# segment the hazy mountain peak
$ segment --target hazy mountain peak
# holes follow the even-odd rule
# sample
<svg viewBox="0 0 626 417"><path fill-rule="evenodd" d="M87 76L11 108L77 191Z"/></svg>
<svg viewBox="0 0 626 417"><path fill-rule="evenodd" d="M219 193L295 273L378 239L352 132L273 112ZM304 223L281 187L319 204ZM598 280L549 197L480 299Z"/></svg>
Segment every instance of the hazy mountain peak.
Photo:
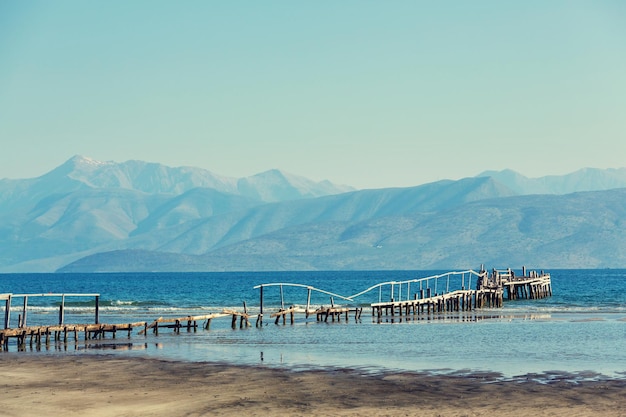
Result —
<svg viewBox="0 0 626 417"><path fill-rule="evenodd" d="M585 191L597 191L621 188L626 188L626 168L620 168L600 169L587 167L565 175L552 175L535 178L530 178L509 169L498 171L486 171L478 175L478 177L490 177L522 195L537 194L566 194Z"/></svg>
<svg viewBox="0 0 626 417"><path fill-rule="evenodd" d="M354 190L352 187L335 185L327 181L316 182L304 177L296 175L277 169L271 169L246 178L242 178L237 181L237 187L241 195L270 202L316 197L337 194Z"/></svg>
<svg viewBox="0 0 626 417"><path fill-rule="evenodd" d="M439 181L414 187L366 190L349 192L327 181L314 181L276 169L240 179L221 177L202 169L187 167L173 168L143 161L103 162L77 155L46 175L33 179L0 182L0 271L26 270L38 265L39 270L50 270L89 254L119 249L172 252L183 258L168 260L167 268L187 268L188 256L196 256L199 268L266 268L268 260L285 259L284 268L311 263L312 268L407 268L464 265L475 260L530 262L546 259L544 253L552 253L561 266L573 265L562 254L586 257L594 265L623 265L626 219L623 204L626 189L561 196L512 196L538 189L559 190L586 187L613 187L626 179L626 169L602 170L587 168L568 175L530 179L511 170L484 172L481 177ZM137 268L133 257L123 259L122 268ZM109 258L102 268L109 268Z"/></svg>
<svg viewBox="0 0 626 417"><path fill-rule="evenodd" d="M115 163L111 161L106 162L97 160L92 158L80 155L75 155L66 162L72 164L76 167L88 167L97 168L106 165L110 165Z"/></svg>

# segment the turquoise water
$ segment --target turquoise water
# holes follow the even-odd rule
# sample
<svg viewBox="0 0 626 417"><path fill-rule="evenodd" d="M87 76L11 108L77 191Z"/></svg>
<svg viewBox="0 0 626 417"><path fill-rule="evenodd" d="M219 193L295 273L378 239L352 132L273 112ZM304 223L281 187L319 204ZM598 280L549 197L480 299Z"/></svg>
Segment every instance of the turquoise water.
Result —
<svg viewBox="0 0 626 417"><path fill-rule="evenodd" d="M166 328L157 335L119 337L115 340L52 346L47 351L53 353L83 354L109 352L116 354L150 356L180 360L211 361L302 369L335 366L376 370L382 369L451 372L497 372L507 377L532 374L577 373L589 376L625 377L626 369L626 270L551 270L553 296L542 300L506 301L503 309L486 309L476 313L448 314L429 319L375 322L366 306L360 322L319 323L298 314L294 325L276 325L267 316L281 304L279 287L264 288L265 319L263 328L230 329L230 317L213 320L210 330L176 334ZM81 274L0 274L0 293L100 293L100 321L106 323L151 321L159 317L179 317L217 312L224 308L242 309L244 300L252 314L259 309L259 293L253 286L270 282L301 283L342 295L354 294L379 282L407 280L433 275L442 271L353 271L342 272L183 273ZM28 324L54 324L58 318L58 297L29 298ZM66 323L85 323L93 320L93 298L73 299L67 298ZM284 287L283 300L285 305L306 305L306 289ZM387 287L384 292L373 291L355 302L362 305L391 297ZM11 318L14 326L21 311L21 300L13 300ZM329 295L314 293L311 303L329 305Z"/></svg>

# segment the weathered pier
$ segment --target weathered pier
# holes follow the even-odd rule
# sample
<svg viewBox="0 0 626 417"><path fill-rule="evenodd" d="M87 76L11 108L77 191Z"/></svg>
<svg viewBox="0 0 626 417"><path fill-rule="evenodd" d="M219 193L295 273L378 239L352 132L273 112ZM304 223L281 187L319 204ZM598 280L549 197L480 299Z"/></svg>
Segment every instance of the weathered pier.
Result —
<svg viewBox="0 0 626 417"><path fill-rule="evenodd" d="M549 273L530 271L527 275L525 266L520 277L515 275L512 269L500 271L494 269L490 274L482 266L480 271L469 270L456 272L449 272L423 278L401 281L390 281L377 284L359 293L349 296L344 296L303 284L285 283L271 283L259 285L253 288L259 289L260 299L260 311L256 325L262 324L264 305L264 288L279 287L281 308L269 317L276 318L275 324L279 324L280 316L286 324L286 316L290 315L290 323L294 323L294 312L304 312L307 318L313 313L317 321L340 320L343 315L346 321L352 312L356 321L361 318L363 306L358 304L354 305L359 297L378 291L378 301L369 303L372 317L379 321L385 318L416 316L429 316L437 314L455 312L467 312L488 308L502 308L506 294L506 300L514 300L523 298L536 299L552 296L551 280ZM285 308L283 291L284 287L301 287L307 290L306 306L304 309L293 307ZM330 295L330 307L311 308L311 296L312 292ZM334 306L335 297L351 303L347 305ZM390 297L384 300L383 292ZM475 282L475 289L471 288Z"/></svg>
<svg viewBox="0 0 626 417"><path fill-rule="evenodd" d="M273 307L269 315L277 326L281 322L294 324L296 314L304 314L306 319L314 315L316 322L348 322L351 316L359 323L365 306L371 307L371 314L373 322L408 320L439 317L449 317L449 313L457 313L465 319L470 313L477 316L475 310L501 308L505 301L524 299L533 300L552 296L551 278L549 273L523 270L518 276L512 269L486 271L483 266L479 271L470 270L450 272L411 280L385 282L374 285L356 294L345 296L308 285L292 283L269 283L255 286L259 291L259 301L258 314L252 314L244 301L242 311L226 309L209 314L159 318L149 324L145 321L117 324L101 324L99 314L99 294L0 294L0 301L5 300L4 317L4 329L0 329L0 349L7 349L9 339L15 339L19 348L23 348L27 345L40 347L44 342L47 346L51 340L67 343L70 338L77 342L81 333L85 340L105 338L108 333L115 339L117 332L127 332L129 339L133 330L139 328L138 335L146 335L150 329L157 336L160 329L173 329L175 333L196 331L200 328L208 331L212 320L224 317L231 317L231 329L251 327L251 320L256 319L256 327L261 327L267 310L265 290L278 287L280 296L279 307ZM28 301L35 297L60 297L58 322L50 325L27 326ZM65 324L65 300L70 297L94 298L94 324ZM284 289L302 288L306 290L306 302L286 307ZM17 327L11 327L12 301L22 300L17 320ZM329 298L329 304L312 303L312 294ZM335 304L335 299L341 300L341 304ZM272 300L275 306L277 302L275 296Z"/></svg>
<svg viewBox="0 0 626 417"><path fill-rule="evenodd" d="M257 316L249 315L244 302L244 312L239 312L234 310L226 309L219 313L215 313L204 315L179 317L175 318L165 318L161 317L155 320L138 334L146 334L148 330L152 329L154 334L158 334L160 328L166 328L173 329L178 334L182 328L188 331L197 331L199 326L197 322L204 322L202 328L209 331L211 321L216 318L232 316L231 328L237 329L237 319L240 323L238 327L242 328L251 326L249 320Z"/></svg>
<svg viewBox="0 0 626 417"><path fill-rule="evenodd" d="M112 324L83 324L25 327L0 330L0 347L6 348L10 338L15 338L17 341L17 345L21 347L26 346L27 339L31 348L35 345L39 347L43 344L48 345L52 341L62 341L66 344L71 337L77 343L79 339L78 333L83 333L85 341L95 339L103 339L107 333L111 334L112 338L116 338L117 332L127 332L129 338L132 330L138 327L143 328L146 326L146 322L134 322L136 323Z"/></svg>
<svg viewBox="0 0 626 417"><path fill-rule="evenodd" d="M19 347L25 346L27 338L31 347L36 344L39 348L42 343L49 344L51 340L67 342L73 336L74 341L78 341L80 332L84 335L84 340L103 339L108 332L115 339L117 332L126 331L129 337L133 329L146 326L146 322L139 322L116 324L99 324L99 294L89 294L61 293L15 294L0 294L0 301L5 301L4 316L4 329L0 329L0 348L7 349L10 338L15 338ZM49 325L27 326L28 308L28 300L37 297L54 297L62 299L59 305L58 324ZM65 300L72 297L94 298L94 323L88 324L65 324ZM12 301L16 299L22 299L22 308L17 321L17 327L11 328Z"/></svg>

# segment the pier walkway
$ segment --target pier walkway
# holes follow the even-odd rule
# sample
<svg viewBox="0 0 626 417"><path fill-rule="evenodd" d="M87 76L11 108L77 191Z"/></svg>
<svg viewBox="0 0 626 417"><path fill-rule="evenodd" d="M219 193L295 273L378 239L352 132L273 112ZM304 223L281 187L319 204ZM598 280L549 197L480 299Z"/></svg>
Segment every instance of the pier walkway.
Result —
<svg viewBox="0 0 626 417"><path fill-rule="evenodd" d="M108 333L114 339L118 331L127 332L129 338L133 330L139 328L139 335L147 335L150 329L156 336L162 328L173 329L177 334L183 329L196 332L199 327L209 330L212 319L231 317L231 325L233 329L250 327L250 320L256 319L256 327L262 327L264 315L268 309L265 292L273 288L279 288L279 299L275 296L270 298L274 305L270 307L269 317L276 323L294 323L296 314L304 314L306 319L313 316L320 322L348 320L352 316L357 322L361 320L363 309L369 306L373 322L414 317L435 317L442 314L456 312L471 312L481 309L502 307L505 300L536 299L552 296L550 273L522 270L521 275L516 275L512 269L486 271L481 267L480 271L471 270L450 272L411 280L382 282L353 295L346 296L302 284L288 283L269 283L255 286L259 291L259 303L258 314L251 314L245 302L242 311L227 309L212 314L159 318L149 323L145 321L116 324L101 324L99 314L99 294L0 294L0 301L5 301L4 314L4 329L0 329L0 349L7 349L9 339L14 338L21 349L28 343L32 348L35 343L39 349L42 343L49 344L51 340L67 342L70 337L77 343L81 332L85 340L105 338ZM56 297L60 299L58 322L50 325L27 326L28 301L34 297ZM65 324L65 300L70 297L93 298L94 314L94 324ZM306 289L306 299L302 296L302 303L294 303L286 307L284 291L288 289ZM22 301L16 327L11 327L12 302L18 299ZM311 304L313 293L318 297L328 297L329 305ZM341 304L335 304L335 299L340 300Z"/></svg>
<svg viewBox="0 0 626 417"><path fill-rule="evenodd" d="M516 276L511 268L501 271L493 269L490 274L482 268L479 272L472 270L450 272L412 280L382 282L351 296L344 296L302 284L284 283L271 283L259 285L253 288L259 289L259 298L260 310L257 324L262 323L264 311L264 288L280 287L280 309L269 317L276 317L276 325L280 316L284 317L289 313L292 324L294 312L304 312L307 318L314 313L318 321L338 320L343 316L348 319L350 313L354 314L355 319L360 320L364 304L357 302L359 298L378 292L378 301L368 303L373 317L379 321L386 317L396 317L422 315L431 315L449 312L464 312L487 308L499 308L503 306L506 292L506 300L545 298L552 295L550 273L531 271L527 274L524 266L521 276ZM285 287L301 287L307 289L306 306L303 310L293 306L286 308L283 293ZM330 307L321 307L312 311L310 306L312 292L322 293L330 296ZM334 302L335 297L344 300L347 304L336 306ZM476 288L472 289L473 282Z"/></svg>

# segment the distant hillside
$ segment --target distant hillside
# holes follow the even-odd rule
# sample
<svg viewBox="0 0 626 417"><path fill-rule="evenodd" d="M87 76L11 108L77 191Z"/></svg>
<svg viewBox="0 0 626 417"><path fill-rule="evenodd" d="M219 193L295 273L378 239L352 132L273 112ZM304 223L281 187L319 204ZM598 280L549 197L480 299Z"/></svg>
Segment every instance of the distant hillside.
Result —
<svg viewBox="0 0 626 417"><path fill-rule="evenodd" d="M63 164L41 177L24 180L0 180L0 207L16 197L31 197L47 193L71 192L79 188L106 189L123 189L139 191L150 194L167 194L178 195L195 188L208 188L224 193L242 196L264 202L273 202L294 199L316 197L355 190L351 187L333 184L328 181L315 182L305 178L277 170L273 170L243 178L224 177L203 169L190 167L168 167L160 164L140 161L128 161L123 163L98 161L82 156L74 156ZM30 192L23 196L10 191L18 190Z"/></svg>
<svg viewBox="0 0 626 417"><path fill-rule="evenodd" d="M624 189L559 195L531 195L535 182L508 171L455 181L446 180L414 187L364 190L357 191L325 181L316 182L277 170L238 179L223 177L193 167L174 168L138 161L121 163L101 162L78 156L36 179L0 180L0 272L20 272L116 270L390 269L464 267L478 263L500 264L521 263L559 267L625 266L623 257ZM543 179L544 186L562 192L556 184L590 188L617 185L620 170L583 170L566 177Z"/></svg>
<svg viewBox="0 0 626 417"><path fill-rule="evenodd" d="M182 230L193 226L194 221L225 213L234 213L271 202L294 200L335 194L354 189L346 186L337 186L327 181L317 182L276 170L241 179L222 177L205 170L190 167L172 168L158 164L135 161L121 163L96 161L82 156L75 156L53 170L37 178L18 180L0 179L0 271L42 271L53 270L65 263L95 251L129 247L123 242L133 236L153 232L148 241L170 240L159 234L160 229L182 226Z"/></svg>
<svg viewBox="0 0 626 417"><path fill-rule="evenodd" d="M485 171L477 177L490 177L501 183L520 195L539 194L566 194L584 191L597 191L614 189L626 187L626 168L612 169L603 169L585 168L566 175L556 176L546 176L538 178L528 178L512 170L494 171Z"/></svg>
<svg viewBox="0 0 626 417"><path fill-rule="evenodd" d="M543 268L579 268L624 267L626 260L626 189L612 191L581 193L559 196L552 195L511 197L471 202L438 212L393 215L353 222L331 220L289 227L216 249L203 255L177 257L170 253L167 264L158 263L162 270L181 271L226 270L272 270L421 269L464 268L481 263L506 266L534 265ZM89 271L122 271L143 270L147 259L157 259L160 255L150 251L137 258L129 257L129 252L122 251L97 254L77 261L63 268L64 272Z"/></svg>

